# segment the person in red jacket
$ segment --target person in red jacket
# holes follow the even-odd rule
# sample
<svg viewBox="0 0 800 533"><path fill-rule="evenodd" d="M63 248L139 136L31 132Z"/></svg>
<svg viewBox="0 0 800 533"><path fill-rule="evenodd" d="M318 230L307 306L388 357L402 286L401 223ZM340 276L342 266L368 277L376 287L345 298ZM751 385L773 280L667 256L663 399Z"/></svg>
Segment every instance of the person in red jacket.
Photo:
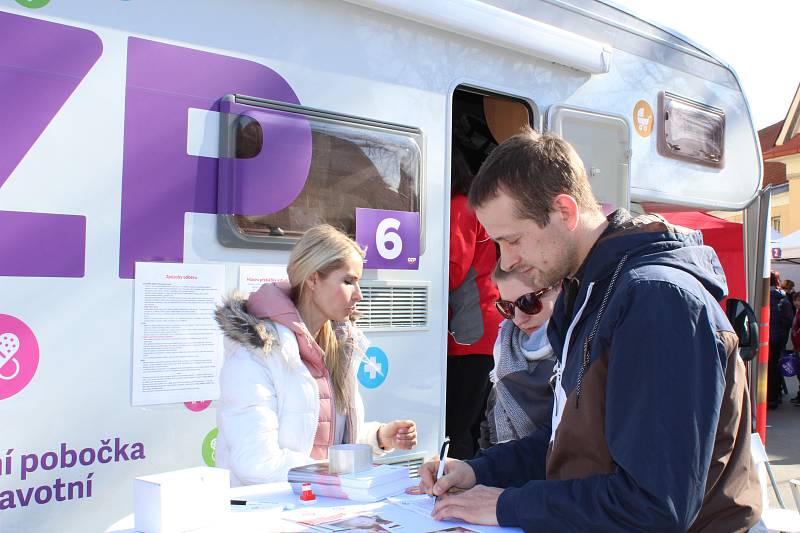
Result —
<svg viewBox="0 0 800 533"><path fill-rule="evenodd" d="M496 247L468 204L466 195L474 175L462 153L454 148L452 159L452 185L450 219L448 355L446 405L446 432L450 439L450 457L467 459L473 457L478 448L481 421L484 415L486 400L489 390L489 374L493 366L493 347L502 318L493 306L500 294L490 277L497 260Z"/></svg>

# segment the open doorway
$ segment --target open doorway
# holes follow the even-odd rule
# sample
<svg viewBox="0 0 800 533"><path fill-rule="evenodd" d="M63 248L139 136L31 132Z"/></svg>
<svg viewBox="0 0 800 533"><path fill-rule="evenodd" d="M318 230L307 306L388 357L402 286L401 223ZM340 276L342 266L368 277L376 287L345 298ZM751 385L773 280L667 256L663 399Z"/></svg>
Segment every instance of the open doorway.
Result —
<svg viewBox="0 0 800 533"><path fill-rule="evenodd" d="M446 432L450 439L450 456L461 459L473 458L481 439L481 426L485 418L486 401L490 390L489 373L493 367L492 352L501 318L494 305L500 294L491 278L497 259L497 249L467 204L469 186L481 165L495 147L527 126L535 124L532 108L524 100L460 85L454 92L452 104L450 231L448 343L446 405L445 421Z"/></svg>

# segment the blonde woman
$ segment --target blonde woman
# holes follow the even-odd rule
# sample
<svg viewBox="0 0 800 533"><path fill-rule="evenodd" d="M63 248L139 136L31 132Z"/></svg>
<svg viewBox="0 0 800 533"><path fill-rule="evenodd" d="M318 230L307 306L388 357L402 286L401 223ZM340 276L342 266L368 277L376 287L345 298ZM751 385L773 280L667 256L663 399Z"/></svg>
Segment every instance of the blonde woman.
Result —
<svg viewBox="0 0 800 533"><path fill-rule="evenodd" d="M285 480L289 468L327 458L329 445L358 442L371 444L376 455L394 448L411 449L416 445L416 426L412 420L399 420L387 423L365 423L363 406L355 379L355 371L368 344L365 337L350 320L362 295L359 287L364 254L356 243L330 225L320 225L307 231L293 249L287 268L289 284L265 284L246 301L234 296L216 311L216 318L226 337L226 357L220 377L221 395L217 408L218 436L216 446L216 466L230 469L232 486Z"/></svg>

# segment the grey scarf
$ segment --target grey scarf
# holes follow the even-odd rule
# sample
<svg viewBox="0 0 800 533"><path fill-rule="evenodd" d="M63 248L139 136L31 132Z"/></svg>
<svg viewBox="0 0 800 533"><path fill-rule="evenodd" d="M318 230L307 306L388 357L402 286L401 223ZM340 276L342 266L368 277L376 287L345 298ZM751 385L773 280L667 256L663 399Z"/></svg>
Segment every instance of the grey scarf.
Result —
<svg viewBox="0 0 800 533"><path fill-rule="evenodd" d="M521 405L508 388L507 383L508 377L516 373L516 377L533 375L537 366L545 362L551 370L554 360L553 353L546 336L546 323L531 338L508 319L502 325L498 336L499 352L491 378L494 384L496 399L493 412L493 421L497 443L518 439L531 434L538 426L531 419L532 413L548 409L552 406ZM551 372L545 372L543 383L531 384L540 387L550 387L546 380ZM526 350L523 345L530 347L532 341L537 341L533 350ZM535 415L535 419L541 418Z"/></svg>

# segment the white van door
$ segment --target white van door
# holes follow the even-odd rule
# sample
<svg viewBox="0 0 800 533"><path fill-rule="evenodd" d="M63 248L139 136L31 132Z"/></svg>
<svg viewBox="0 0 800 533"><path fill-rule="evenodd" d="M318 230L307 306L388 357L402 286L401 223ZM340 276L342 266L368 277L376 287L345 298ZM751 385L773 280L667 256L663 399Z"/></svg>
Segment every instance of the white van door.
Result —
<svg viewBox="0 0 800 533"><path fill-rule="evenodd" d="M629 208L630 196L630 164L631 146L629 125L625 118L596 111L558 104L550 107L547 113L547 129L561 136L572 144L584 163L594 194L606 213L617 208Z"/></svg>

